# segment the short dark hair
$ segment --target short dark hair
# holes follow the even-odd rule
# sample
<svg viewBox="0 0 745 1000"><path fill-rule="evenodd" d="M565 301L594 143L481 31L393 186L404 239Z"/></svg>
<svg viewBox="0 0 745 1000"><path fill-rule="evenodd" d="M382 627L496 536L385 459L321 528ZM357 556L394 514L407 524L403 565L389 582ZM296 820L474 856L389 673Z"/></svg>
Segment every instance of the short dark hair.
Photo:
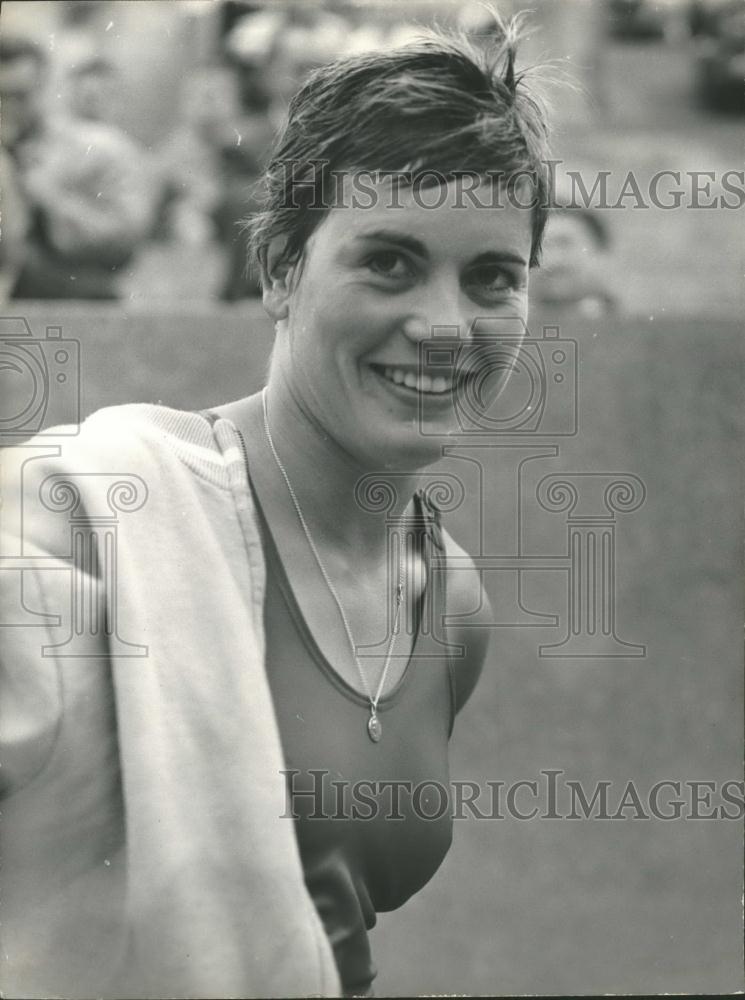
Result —
<svg viewBox="0 0 745 1000"><path fill-rule="evenodd" d="M527 84L527 73L516 73L515 64L519 27L517 17L505 25L497 19L498 32L485 45L477 45L465 36L432 31L419 41L399 48L342 59L314 71L291 101L286 124L275 142L268 166L255 194L260 210L246 222L252 255L265 264L268 245L278 236L286 237L280 260L291 264L300 259L307 240L326 214L322 207L331 175L349 171L412 172L413 177L433 172L448 179L463 173L528 178L533 182L531 266L537 264L550 201L551 180L545 107Z"/></svg>

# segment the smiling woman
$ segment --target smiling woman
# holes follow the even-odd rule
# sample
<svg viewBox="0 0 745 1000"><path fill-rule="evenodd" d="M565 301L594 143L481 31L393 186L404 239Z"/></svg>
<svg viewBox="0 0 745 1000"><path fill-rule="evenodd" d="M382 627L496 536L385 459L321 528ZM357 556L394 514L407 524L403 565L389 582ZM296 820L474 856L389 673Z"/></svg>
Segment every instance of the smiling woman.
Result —
<svg viewBox="0 0 745 1000"><path fill-rule="evenodd" d="M64 992L63 967L78 994L162 996L370 994L375 973L367 935L378 913L401 905L433 876L451 845L452 818L419 792L448 786L448 739L482 669L492 618L477 570L441 525L428 470L459 428L459 405L473 391L487 408L499 392L508 365L491 363L494 340L512 358L524 332L529 270L538 260L549 185L543 112L515 70L516 31L500 25L489 51L438 35L402 49L354 58L317 70L293 101L265 179L263 211L251 222L252 246L261 267L264 303L277 331L265 390L199 414L139 405L99 411L50 458L41 453L23 482L22 550L63 559L67 538L54 513L63 507L60 482L73 483L78 528L96 532L105 483L124 467L143 502L130 504L118 535L116 591L99 546L73 567L108 625L85 630L77 618L74 643L86 642L82 671L69 659L40 659L38 629L16 630L9 691L23 724L4 772L12 807L5 814L5 853L56 894L39 935L39 904L11 884L4 903L15 992ZM61 575L31 571L23 594L39 609L65 606ZM347 804L346 785L368 788L366 816ZM40 936L49 946L31 975L22 958ZM390 803L383 786L419 791ZM148 656L142 669L130 666L135 655Z"/></svg>
<svg viewBox="0 0 745 1000"><path fill-rule="evenodd" d="M510 204L486 210L473 203L455 214L450 198L436 208L418 206L409 188L398 192L398 208L391 207L387 179L377 186L379 196L372 208L334 206L308 239L301 262L287 264L282 261L283 237L277 236L264 254L265 306L276 323L277 334L267 394L271 413L307 428L299 450L309 463L295 474L303 479L321 455L314 453L319 429L332 438L351 468L402 468L412 471L439 458L444 438L458 429L451 391L463 373L456 360L449 369L428 367L422 355L435 327L446 327L457 337L467 337L478 320L485 335L491 321L526 318L528 271L532 242L532 214ZM446 194L454 194L455 182L445 183Z"/></svg>

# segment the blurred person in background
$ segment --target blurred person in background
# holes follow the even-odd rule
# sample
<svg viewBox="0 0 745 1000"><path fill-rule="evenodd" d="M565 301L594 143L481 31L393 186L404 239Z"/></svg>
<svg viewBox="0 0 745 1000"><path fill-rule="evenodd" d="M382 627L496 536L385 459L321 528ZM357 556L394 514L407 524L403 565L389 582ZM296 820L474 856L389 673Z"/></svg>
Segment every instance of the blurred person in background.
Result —
<svg viewBox="0 0 745 1000"><path fill-rule="evenodd" d="M240 211L250 211L248 195L272 140L273 131L262 114L245 114L240 103L239 82L232 66L200 66L183 82L178 125L154 151L152 159L158 194L153 239L146 249L131 285L137 295L158 295L157 286L148 291L163 267L174 273L168 288L180 298L234 298L258 294L258 282L250 283L244 267L235 277L235 295L225 295L227 287L233 288L232 263L241 234L239 226Z"/></svg>
<svg viewBox="0 0 745 1000"><path fill-rule="evenodd" d="M122 633L149 644L141 666L110 651L120 632L98 628L87 635L85 660L42 658L38 628L9 630L3 708L15 721L5 766L4 859L13 881L3 900L5 975L9 993L65 992L101 996L216 996L371 995L376 971L368 935L379 913L399 908L433 877L452 846L453 816L427 789L449 786L449 741L459 712L474 692L484 664L492 619L480 573L443 526L427 470L460 427L454 394L463 405L476 380L480 398L495 401L504 369L491 378L490 332L525 330L529 273L540 257L549 185L547 123L527 79L515 71L517 33L511 24L484 51L443 35L398 49L341 60L313 73L293 101L288 121L272 151L250 240L261 270L264 308L275 325L276 337L265 390L200 413L146 404L107 408L90 417L53 457L40 457L23 486L23 551L53 555L69 546L69 524L41 502L36 480L76 473L77 511L95 509L100 474L124 468L136 474L149 495L139 510L130 494L117 538L116 620ZM67 597L67 574L29 570L23 586L33 606L55 608ZM475 351L450 351L444 368L423 365L421 347L443 325ZM496 195L515 178L535 193L530 206L500 203ZM401 545L391 547L389 511L373 494L397 496ZM373 784L373 816L355 814L357 783ZM81 591L98 593L110 583L85 562ZM457 204L464 172L479 198ZM318 776L346 778L346 806L332 785ZM390 780L405 788L391 818ZM367 200L354 204L355 182L366 176ZM43 907L30 902L26 885L42 886ZM346 199L323 200L340 179ZM367 510L357 488L372 479Z"/></svg>
<svg viewBox="0 0 745 1000"><path fill-rule="evenodd" d="M2 101L1 143L12 158L29 217L29 224L23 265L12 290L12 298L82 298L113 299L117 297L117 272L132 259L152 225L152 186L143 165L141 151L127 135L113 125L78 119L71 114L51 112L46 100L47 56L32 38L16 36L6 30L0 33L0 97Z"/></svg>
<svg viewBox="0 0 745 1000"><path fill-rule="evenodd" d="M658 41L664 37L668 4L657 0L608 0L604 0L608 10L609 28L612 34L619 39L633 40Z"/></svg>
<svg viewBox="0 0 745 1000"><path fill-rule="evenodd" d="M276 33L268 62L268 76L271 101L269 113L277 130L284 124L290 100L312 71L336 59L345 53L351 30L349 23L339 15L299 5L289 9L285 23Z"/></svg>
<svg viewBox="0 0 745 1000"><path fill-rule="evenodd" d="M225 249L227 260L226 274L218 296L226 301L257 297L261 295L259 273L249 263L243 222L255 209L253 186L262 173L276 130L276 124L271 113L270 75L271 71L269 60L276 36L286 23L283 11L266 8L241 15L232 25L222 43L222 53L226 65L232 72L236 81L239 106L230 140L222 147L220 158L222 198L214 216L218 239Z"/></svg>
<svg viewBox="0 0 745 1000"><path fill-rule="evenodd" d="M288 4L276 10L267 9L245 14L232 28L224 42L228 61L237 69L243 113L221 151L220 161L223 195L215 216L219 240L227 247L229 259L227 275L220 297L228 301L260 296L261 292L258 272L247 261L247 245L242 223L257 208L252 188L261 175L274 136L285 120L290 99L311 71L332 61L344 52L349 39L350 25L340 16L302 4Z"/></svg>
<svg viewBox="0 0 745 1000"><path fill-rule="evenodd" d="M531 302L545 312L591 319L618 312L621 306L613 285L614 265L609 227L598 209L587 207L557 205L550 210L550 221L544 237L541 265L533 274L531 282Z"/></svg>
<svg viewBox="0 0 745 1000"><path fill-rule="evenodd" d="M202 243L215 236L212 217L222 196L220 152L225 145L237 141L235 127L240 115L235 81L230 71L215 67L201 67L183 82L180 105L180 122L155 151L153 155L159 187L159 213L158 232L164 237L187 243Z"/></svg>
<svg viewBox="0 0 745 1000"><path fill-rule="evenodd" d="M116 101L122 90L122 82L115 65L110 59L91 53L72 66L67 73L68 105L71 114L74 118L95 122L113 122L112 111Z"/></svg>
<svg viewBox="0 0 745 1000"><path fill-rule="evenodd" d="M8 301L25 259L29 218L29 213L17 174L14 161L4 149L0 148L0 306Z"/></svg>
<svg viewBox="0 0 745 1000"><path fill-rule="evenodd" d="M722 111L745 112L745 5L739 0L691 0L688 7L688 21L693 43L697 84L702 103L707 107Z"/></svg>
<svg viewBox="0 0 745 1000"><path fill-rule="evenodd" d="M276 36L286 22L282 9L265 8L241 13L233 18L221 42L221 48L226 64L234 71L237 80L241 107L245 113L267 112L270 104L268 60ZM226 8L232 7L226 3Z"/></svg>

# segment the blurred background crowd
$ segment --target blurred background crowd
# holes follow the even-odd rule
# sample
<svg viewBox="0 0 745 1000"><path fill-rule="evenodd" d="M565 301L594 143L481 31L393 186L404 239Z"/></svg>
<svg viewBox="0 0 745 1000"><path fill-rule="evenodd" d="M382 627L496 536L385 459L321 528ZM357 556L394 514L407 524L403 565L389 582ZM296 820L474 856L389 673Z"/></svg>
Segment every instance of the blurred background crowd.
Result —
<svg viewBox="0 0 745 1000"><path fill-rule="evenodd" d="M121 299L133 305L198 300L236 301L258 296L258 277L247 269L245 239L240 223L252 212L252 192L290 97L312 68L345 54L403 44L436 19L486 39L495 26L486 8L478 3L303 0L256 3L245 0L175 0L3 3L0 23L2 124L2 299ZM549 61L570 84L553 91L556 156L587 177L588 190L599 170L617 171L617 187L629 169L648 176L660 169L725 171L739 167L745 63L745 5L738 0L501 0L503 16L529 6L533 34L521 53L527 63ZM739 268L722 266L721 246L738 244L736 211L688 212L635 211L626 203L625 210L565 213L550 227L543 267L534 282L534 298L568 304L589 317L613 311L736 314Z"/></svg>

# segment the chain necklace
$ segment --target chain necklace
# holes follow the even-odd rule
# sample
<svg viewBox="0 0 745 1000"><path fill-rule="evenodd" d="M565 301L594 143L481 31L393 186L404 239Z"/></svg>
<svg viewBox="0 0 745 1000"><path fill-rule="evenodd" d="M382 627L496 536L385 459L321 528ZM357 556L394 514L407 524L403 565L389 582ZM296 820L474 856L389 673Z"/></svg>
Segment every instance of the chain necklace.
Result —
<svg viewBox="0 0 745 1000"><path fill-rule="evenodd" d="M367 723L367 731L370 738L374 743L378 743L382 736L382 725L378 715L378 705L389 669L394 642L399 631L400 613L403 591L403 561L399 556L399 575L395 595L395 614L393 627L387 649L385 662L375 694L372 693L366 676L356 652L356 646L349 622L337 592L330 579L321 559L306 522L290 480L277 452L269 427L267 405L267 393L264 387L262 394L263 417L266 436L276 464L284 480L303 532L328 589L337 606L358 672L369 703L370 714Z"/></svg>

